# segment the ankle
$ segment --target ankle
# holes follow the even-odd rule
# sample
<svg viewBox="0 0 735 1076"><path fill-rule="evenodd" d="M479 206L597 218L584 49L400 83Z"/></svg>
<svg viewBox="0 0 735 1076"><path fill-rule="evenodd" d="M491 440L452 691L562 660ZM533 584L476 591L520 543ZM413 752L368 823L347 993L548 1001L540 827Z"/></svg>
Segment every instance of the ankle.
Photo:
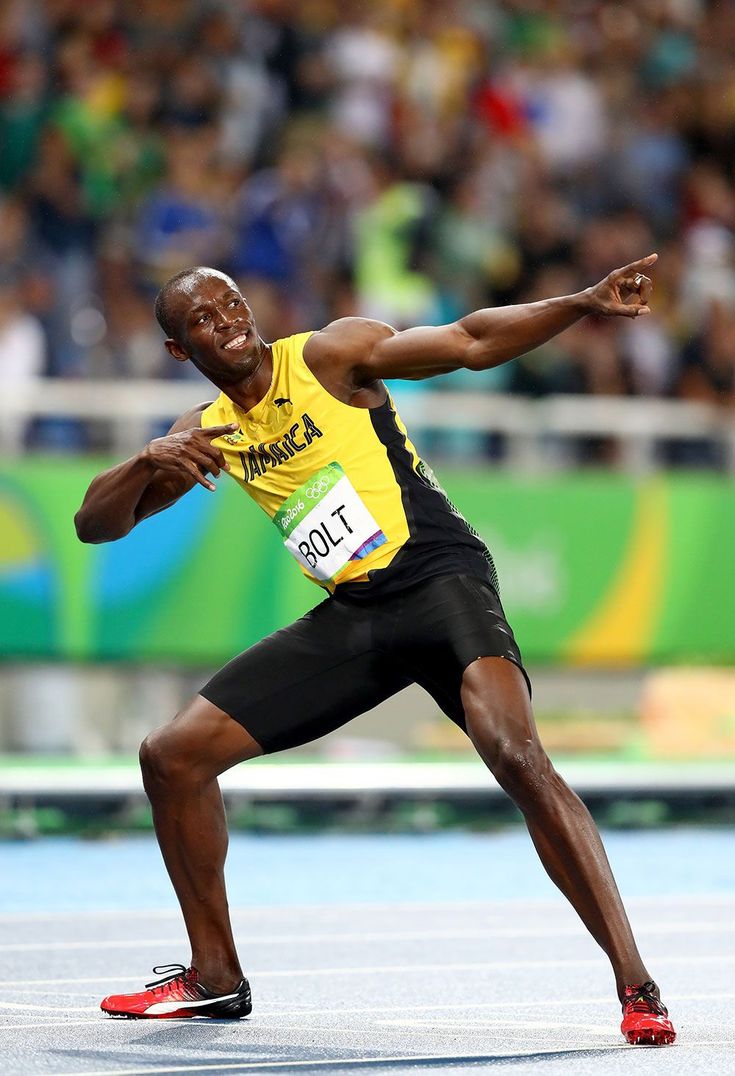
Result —
<svg viewBox="0 0 735 1076"><path fill-rule="evenodd" d="M226 964L227 965L204 961L198 961L192 957L191 968L196 971L198 983L210 992L225 993L235 989L244 977L242 970L239 965Z"/></svg>
<svg viewBox="0 0 735 1076"><path fill-rule="evenodd" d="M653 982L656 996L660 993L658 987L652 979L651 975L645 969L638 972L620 979L616 982L618 997L622 1004L625 1000L626 992L626 988L641 986L647 983Z"/></svg>

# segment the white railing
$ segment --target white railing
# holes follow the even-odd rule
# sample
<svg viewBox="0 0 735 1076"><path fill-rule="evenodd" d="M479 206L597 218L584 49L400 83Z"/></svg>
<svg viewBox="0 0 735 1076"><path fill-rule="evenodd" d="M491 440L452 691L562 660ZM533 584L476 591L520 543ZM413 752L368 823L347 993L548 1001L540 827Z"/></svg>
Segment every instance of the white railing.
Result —
<svg viewBox="0 0 735 1076"><path fill-rule="evenodd" d="M619 443L618 464L628 471L643 472L657 467L657 444L667 440L691 441L705 439L718 443L729 469L735 472L735 425L724 410L705 403L661 399L576 396L552 396L536 400L506 394L450 392L433 389L403 394L396 390L401 415L411 431L466 431L502 434L505 440L504 462L530 471L565 466L571 461L575 437L608 437ZM102 422L110 430L110 446L116 454L131 455L152 436L153 425L170 420L207 398L208 386L202 383L143 380L84 381L43 379L31 385L4 385L0 397L0 452L11 456L23 452L24 432L32 418L53 416Z"/></svg>

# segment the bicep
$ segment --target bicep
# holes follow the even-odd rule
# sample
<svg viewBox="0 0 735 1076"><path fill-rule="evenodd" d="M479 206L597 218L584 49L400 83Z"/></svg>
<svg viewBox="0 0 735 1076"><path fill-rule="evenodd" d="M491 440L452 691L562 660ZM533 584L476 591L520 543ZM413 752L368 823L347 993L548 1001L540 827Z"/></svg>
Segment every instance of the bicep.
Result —
<svg viewBox="0 0 735 1076"><path fill-rule="evenodd" d="M471 347L476 341L459 322L441 326L427 326L398 331L385 323L363 318L344 318L332 323L309 339L304 350L304 356L315 373L325 368L342 370L343 374L359 387L364 387L382 379L398 378L417 380L457 370L466 366Z"/></svg>
<svg viewBox="0 0 735 1076"><path fill-rule="evenodd" d="M210 405L210 402L204 402L193 407L176 419L167 432L167 435L201 427L201 419L203 411Z"/></svg>
<svg viewBox="0 0 735 1076"><path fill-rule="evenodd" d="M455 371L465 366L470 347L474 341L457 322L442 326L425 326L408 329L377 341L365 358L361 371L366 376L377 378L399 378L417 380Z"/></svg>

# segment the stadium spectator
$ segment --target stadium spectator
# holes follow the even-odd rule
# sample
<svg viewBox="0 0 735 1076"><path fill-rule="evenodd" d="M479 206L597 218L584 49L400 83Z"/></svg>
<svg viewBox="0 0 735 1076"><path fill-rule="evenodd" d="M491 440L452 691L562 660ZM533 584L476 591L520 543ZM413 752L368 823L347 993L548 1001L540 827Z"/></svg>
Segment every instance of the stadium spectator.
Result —
<svg viewBox="0 0 735 1076"><path fill-rule="evenodd" d="M22 299L19 281L10 274L2 273L0 277L0 381L4 384L29 384L41 376L45 369L45 337L39 320L25 309Z"/></svg>
<svg viewBox="0 0 735 1076"><path fill-rule="evenodd" d="M655 314L644 326L584 326L558 340L549 366L532 356L487 386L490 391L687 395L715 382L712 317L723 319L735 303L735 77L730 59L735 49L735 11L731 6L695 0L660 0L637 7L610 3L519 4L514 0L381 0L332 4L316 0L244 0L236 6L213 0L102 0L94 4L7 0L0 13L0 189L14 194L28 213L27 246L51 285L41 315L51 376L102 375L113 369L160 376L162 352L144 325L142 299L173 271L193 262L219 263L257 292L277 335L324 323L337 315L368 313L404 324L449 319L477 304L513 302L534 292L546 272L574 283L630 259L630 250L660 249ZM69 320L81 298L98 307L108 336L94 355L74 337ZM127 320L137 327L129 348L122 330Z"/></svg>
<svg viewBox="0 0 735 1076"><path fill-rule="evenodd" d="M20 281L11 271L0 271L0 394L10 391L33 391L37 381L45 371L45 337L40 321L26 309L23 302ZM18 446L26 435L27 421L13 416L4 418L3 443Z"/></svg>

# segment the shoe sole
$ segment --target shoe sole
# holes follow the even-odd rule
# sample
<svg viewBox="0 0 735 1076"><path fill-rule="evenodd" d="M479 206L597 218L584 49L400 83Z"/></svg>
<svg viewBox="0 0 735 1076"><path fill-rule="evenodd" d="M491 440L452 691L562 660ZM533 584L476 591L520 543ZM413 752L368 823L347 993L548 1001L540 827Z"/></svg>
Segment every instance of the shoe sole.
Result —
<svg viewBox="0 0 735 1076"><path fill-rule="evenodd" d="M101 1009L102 1012L114 1019L127 1019L131 1020L146 1019L167 1019L190 1018L235 1020L244 1018L250 1015L252 1008L239 1014L193 1012L189 1010L182 1010L164 1014L130 1013Z"/></svg>
<svg viewBox="0 0 735 1076"><path fill-rule="evenodd" d="M627 1042L632 1045L639 1045L662 1046L671 1045L675 1042L676 1034L674 1031L653 1030L649 1031L642 1030L628 1033L625 1036Z"/></svg>
<svg viewBox="0 0 735 1076"><path fill-rule="evenodd" d="M202 1018L236 1020L250 1015L252 1011L252 1004L250 992L239 1000L241 1001L237 1007L221 1004L220 1011L208 1012L205 1006L198 1006L194 1009L182 1007L171 1012L126 1012L100 1006L101 1011L107 1015L119 1019L150 1019L185 1018Z"/></svg>

